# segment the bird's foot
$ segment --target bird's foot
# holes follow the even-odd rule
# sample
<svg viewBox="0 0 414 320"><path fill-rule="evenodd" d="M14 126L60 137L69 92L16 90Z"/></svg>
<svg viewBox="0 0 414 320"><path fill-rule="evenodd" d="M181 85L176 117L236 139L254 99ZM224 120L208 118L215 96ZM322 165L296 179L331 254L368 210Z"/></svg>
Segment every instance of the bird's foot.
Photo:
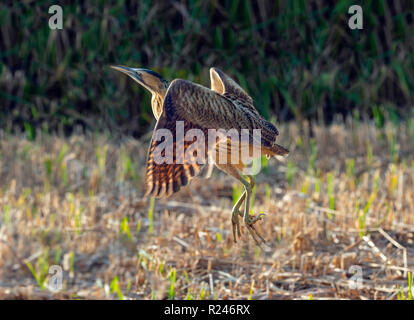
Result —
<svg viewBox="0 0 414 320"><path fill-rule="evenodd" d="M252 237L257 245L261 248L261 244L267 245L265 240L256 229L254 225L257 221L262 220L265 215L265 214L261 213L256 216L252 216L248 217L246 223L245 221L245 225L249 233ZM238 216L239 216L243 217L244 215L239 210L235 210L232 214L232 218L233 236L234 242L237 243L237 237L241 238L239 218ZM237 235L236 233L237 230Z"/></svg>
<svg viewBox="0 0 414 320"><path fill-rule="evenodd" d="M247 217L247 219L245 222L246 227L249 233L252 237L258 246L261 247L261 244L265 244L266 246L266 242L265 240L256 229L254 225L257 221L262 220L262 218L266 215L262 213L260 214L256 215L258 216Z"/></svg>
<svg viewBox="0 0 414 320"><path fill-rule="evenodd" d="M247 221L246 224L252 225L256 223L257 221L262 220L265 215L264 213L261 213L256 216L251 216L247 217Z"/></svg>

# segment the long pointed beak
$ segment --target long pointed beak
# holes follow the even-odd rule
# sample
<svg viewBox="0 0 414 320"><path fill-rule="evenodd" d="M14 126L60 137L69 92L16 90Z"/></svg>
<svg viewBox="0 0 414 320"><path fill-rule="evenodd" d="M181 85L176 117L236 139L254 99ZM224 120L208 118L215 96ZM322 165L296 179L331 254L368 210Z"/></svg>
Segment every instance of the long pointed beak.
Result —
<svg viewBox="0 0 414 320"><path fill-rule="evenodd" d="M143 80L138 74L135 69L123 66L109 66L113 69L121 72L128 75L129 76L134 79L137 80L142 83L143 81Z"/></svg>

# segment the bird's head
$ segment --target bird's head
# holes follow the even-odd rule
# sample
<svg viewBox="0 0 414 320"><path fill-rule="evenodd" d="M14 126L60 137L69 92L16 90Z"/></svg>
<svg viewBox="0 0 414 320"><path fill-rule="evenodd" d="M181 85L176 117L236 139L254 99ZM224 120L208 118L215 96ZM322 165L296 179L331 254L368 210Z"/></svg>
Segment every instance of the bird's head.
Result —
<svg viewBox="0 0 414 320"><path fill-rule="evenodd" d="M151 70L138 68L131 68L123 66L111 66L111 68L126 74L148 90L153 94L158 94L164 97L169 85L168 81L164 79L161 75Z"/></svg>

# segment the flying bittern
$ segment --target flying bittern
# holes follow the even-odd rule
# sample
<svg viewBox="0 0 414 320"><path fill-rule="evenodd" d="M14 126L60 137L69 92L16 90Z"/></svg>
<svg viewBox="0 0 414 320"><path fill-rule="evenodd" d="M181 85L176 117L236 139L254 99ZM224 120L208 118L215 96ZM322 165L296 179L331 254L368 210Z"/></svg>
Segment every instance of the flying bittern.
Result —
<svg viewBox="0 0 414 320"><path fill-rule="evenodd" d="M275 143L278 132L275 126L263 118L254 107L252 98L233 80L217 68L210 68L211 89L202 86L185 80L175 79L166 89L168 82L154 72L147 70L122 67L113 67L127 74L153 93L152 105L155 116L158 120L154 131L147 158L146 193L155 197L169 196L188 184L191 179L199 174L201 169L206 163L205 159L201 161L194 161L194 157L183 156L194 142L185 140L176 134L178 125L183 124L185 134L194 129L201 130L206 137L210 129L221 129L228 130L235 129L239 132L243 129L249 129L249 149L256 142L250 133L255 129L262 131L259 143L260 153L267 156L286 155L289 151ZM245 190L232 209L232 222L234 242L237 234L240 239L239 216L242 216L249 233L259 245L256 235L261 241L266 242L253 225L262 218L263 214L254 217L249 214L251 194L256 181L252 175L247 175L249 181L243 178L241 173L245 167L244 161L225 163L216 160L224 144L215 140L213 149L203 140L204 154L209 154L209 159L214 158L217 167L240 181L244 186ZM173 161L169 163L157 161L156 148L166 143L172 146ZM165 139L161 140L157 134L165 129L172 133L172 140ZM231 155L232 145L227 150L227 159ZM244 213L240 212L240 208L245 200ZM163 101L161 109L159 101ZM227 147L230 141L225 141ZM237 148L242 148L240 143Z"/></svg>

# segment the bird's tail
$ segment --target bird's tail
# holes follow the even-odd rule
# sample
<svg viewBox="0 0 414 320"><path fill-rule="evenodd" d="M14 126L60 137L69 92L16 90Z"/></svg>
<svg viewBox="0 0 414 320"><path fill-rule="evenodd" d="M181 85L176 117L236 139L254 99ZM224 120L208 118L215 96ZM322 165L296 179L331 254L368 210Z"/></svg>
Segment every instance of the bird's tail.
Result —
<svg viewBox="0 0 414 320"><path fill-rule="evenodd" d="M264 151L264 155L265 154L268 156L275 156L279 155L280 156L284 156L288 154L289 152L289 150L284 147L275 143L270 147L263 147Z"/></svg>

